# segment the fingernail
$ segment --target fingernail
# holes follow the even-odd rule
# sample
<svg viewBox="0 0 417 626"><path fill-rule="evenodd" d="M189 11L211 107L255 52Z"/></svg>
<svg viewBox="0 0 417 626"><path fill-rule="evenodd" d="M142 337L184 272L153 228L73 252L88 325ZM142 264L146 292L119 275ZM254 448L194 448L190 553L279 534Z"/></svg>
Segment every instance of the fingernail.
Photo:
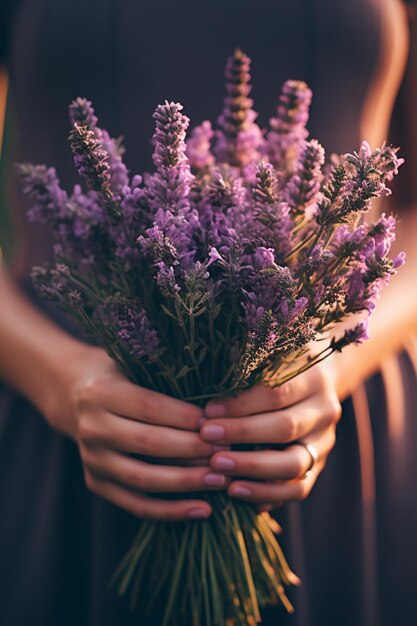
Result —
<svg viewBox="0 0 417 626"><path fill-rule="evenodd" d="M201 428L207 420L203 415L199 420L197 426L198 424L198 428Z"/></svg>
<svg viewBox="0 0 417 626"><path fill-rule="evenodd" d="M235 461L230 458L221 456L214 458L213 464L215 468L215 469L224 470L230 470L234 469L235 465Z"/></svg>
<svg viewBox="0 0 417 626"><path fill-rule="evenodd" d="M187 517L191 519L204 519L209 517L210 513L210 512L205 509L201 508L197 508L191 510L187 512Z"/></svg>
<svg viewBox="0 0 417 626"><path fill-rule="evenodd" d="M226 481L226 477L222 475L218 474L210 473L205 475L203 480L205 484L212 486L221 486L225 485Z"/></svg>
<svg viewBox="0 0 417 626"><path fill-rule="evenodd" d="M230 495L235 496L239 496L246 497L251 495L251 490L245 487L240 486L233 489L233 493Z"/></svg>
<svg viewBox="0 0 417 626"><path fill-rule="evenodd" d="M201 434L205 440L209 441L218 440L223 438L225 434L225 429L223 426L215 424L204 424Z"/></svg>
<svg viewBox="0 0 417 626"><path fill-rule="evenodd" d="M206 417L211 418L220 417L226 415L226 408L224 405L217 403L211 403L206 406L204 410Z"/></svg>

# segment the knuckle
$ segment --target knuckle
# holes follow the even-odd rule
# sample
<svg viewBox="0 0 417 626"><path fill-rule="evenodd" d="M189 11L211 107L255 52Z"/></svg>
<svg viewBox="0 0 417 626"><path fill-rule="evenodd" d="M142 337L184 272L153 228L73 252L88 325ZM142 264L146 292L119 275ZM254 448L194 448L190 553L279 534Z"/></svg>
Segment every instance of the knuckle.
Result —
<svg viewBox="0 0 417 626"><path fill-rule="evenodd" d="M184 445L184 449L186 452L186 456L194 458L204 457L210 454L211 448L211 444L202 440L197 433L190 435L190 440L186 447Z"/></svg>
<svg viewBox="0 0 417 626"><path fill-rule="evenodd" d="M103 387L103 381L101 376L94 375L87 379L78 390L77 398L77 402L78 406L82 407L86 406L90 406L96 402L98 398Z"/></svg>
<svg viewBox="0 0 417 626"><path fill-rule="evenodd" d="M91 453L88 447L84 445L81 443L79 446L79 452L81 460L83 465L86 466L91 464Z"/></svg>
<svg viewBox="0 0 417 626"><path fill-rule="evenodd" d="M331 423L336 423L340 420L342 413L342 408L337 396L332 394L328 399L327 404L327 412L329 419Z"/></svg>
<svg viewBox="0 0 417 626"><path fill-rule="evenodd" d="M97 427L94 420L90 419L88 415L84 415L79 419L78 426L78 434L80 441L88 444L94 442L97 438Z"/></svg>
<svg viewBox="0 0 417 626"><path fill-rule="evenodd" d="M307 481L301 481L295 486L294 495L294 499L298 501L304 501L308 496L310 492L311 487L305 482Z"/></svg>
<svg viewBox="0 0 417 626"><path fill-rule="evenodd" d="M93 492L96 491L96 482L92 474L87 470L85 470L84 473L84 479L86 486L88 490Z"/></svg>
<svg viewBox="0 0 417 626"><path fill-rule="evenodd" d="M200 478L197 479L195 474L185 471L180 474L177 481L176 490L179 491L189 491L202 483Z"/></svg>
<svg viewBox="0 0 417 626"><path fill-rule="evenodd" d="M148 391L143 390L141 393L140 401L142 408L142 412L149 416L155 416L158 411L158 401L157 396L152 393Z"/></svg>
<svg viewBox="0 0 417 626"><path fill-rule="evenodd" d="M245 401L246 396L242 393L236 397L225 398L222 402L226 410L226 414L230 417L239 415L242 409L246 402Z"/></svg>
<svg viewBox="0 0 417 626"><path fill-rule="evenodd" d="M135 488L136 490L146 492L150 487L150 483L149 478L145 472L141 471L138 472L132 471L126 476L127 483Z"/></svg>
<svg viewBox="0 0 417 626"><path fill-rule="evenodd" d="M249 454L245 459L243 468L243 462L239 468L239 464L237 464L238 470L245 474L249 475L249 476L258 474L262 469L262 465L258 459L251 458L254 455Z"/></svg>
<svg viewBox="0 0 417 626"><path fill-rule="evenodd" d="M297 439L297 424L294 416L289 413L282 413L279 417L279 421L277 426L280 442L284 443L288 443Z"/></svg>
<svg viewBox="0 0 417 626"><path fill-rule="evenodd" d="M273 409L279 408L286 405L289 401L291 394L291 384L288 382L280 386L275 387L270 390L270 402Z"/></svg>
<svg viewBox="0 0 417 626"><path fill-rule="evenodd" d="M242 442L246 442L250 436L250 430L249 423L243 418L241 419L236 419L236 421L231 424L230 429L231 430L227 429L226 432L225 439L232 441L236 443Z"/></svg>
<svg viewBox="0 0 417 626"><path fill-rule="evenodd" d="M299 477L304 475L306 470L305 466L301 457L302 456L296 455L298 456L295 456L291 463L290 468L290 473L292 478L299 478Z"/></svg>
<svg viewBox="0 0 417 626"><path fill-rule="evenodd" d="M143 453L149 456L158 456L160 449L160 439L154 431L154 429L149 427L150 428L144 428L137 436L137 441L140 448Z"/></svg>

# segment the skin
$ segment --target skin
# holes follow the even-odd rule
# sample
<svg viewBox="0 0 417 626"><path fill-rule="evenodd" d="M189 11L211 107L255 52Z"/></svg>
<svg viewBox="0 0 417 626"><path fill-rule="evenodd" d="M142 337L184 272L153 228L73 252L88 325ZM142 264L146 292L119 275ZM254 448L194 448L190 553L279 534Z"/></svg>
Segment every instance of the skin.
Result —
<svg viewBox="0 0 417 626"><path fill-rule="evenodd" d="M259 504L278 505L291 500L302 500L306 498L323 468L336 440L336 424L342 412L334 385L324 367L315 367L299 377L275 389L258 386L242 393L236 398L227 398L221 403L209 403L204 412L208 418L201 428L201 434L204 440L223 445L252 443L289 444L285 450L271 450L248 452L216 452L211 459L211 467L215 470L224 472L226 476L237 477L228 487L229 495ZM313 459L304 446L293 442L299 442L314 445L319 458L310 471Z"/></svg>
<svg viewBox="0 0 417 626"><path fill-rule="evenodd" d="M269 509L287 501L304 499L310 492L334 445L336 425L341 413L340 401L379 367L382 358L398 350L417 327L417 294L409 286L414 284L417 253L412 239L417 223L411 212L398 231L399 248L408 251L408 263L385 295L371 322L372 340L360 348L350 348L342 355L305 373L279 389L272 390L259 386L232 398L210 403L204 410L133 385L118 372L109 357L100 349L84 345L67 334L39 312L19 291L5 267L0 268L0 377L30 400L53 428L72 439L79 448L87 489L139 517L172 520L205 518L212 514L208 502L191 496L194 491L224 489L233 497L253 502L262 509ZM391 94L396 91L403 68L406 50L405 16L397 0L387 0L387 19L395 19L398 26L393 42L396 51L383 61L390 64ZM387 127L393 99L385 95L386 106L378 109L378 129L370 115L368 134L363 127L363 136L378 138ZM249 452L230 452L230 445L237 443L289 444L286 449ZM295 441L315 445L319 460L305 477L311 465L311 455ZM160 492L189 492L186 499L167 501L157 497ZM0 114L4 103L7 79L4 71L0 80Z"/></svg>

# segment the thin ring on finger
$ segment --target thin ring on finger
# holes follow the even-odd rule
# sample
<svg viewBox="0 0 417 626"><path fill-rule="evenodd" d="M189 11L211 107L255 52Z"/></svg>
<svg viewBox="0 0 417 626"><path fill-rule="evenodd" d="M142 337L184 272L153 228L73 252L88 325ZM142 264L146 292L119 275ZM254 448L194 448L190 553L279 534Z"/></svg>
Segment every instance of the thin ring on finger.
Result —
<svg viewBox="0 0 417 626"><path fill-rule="evenodd" d="M318 463L319 459L319 455L316 447L311 443L305 443L301 441L296 441L293 445L301 446L307 451L310 456L310 464L303 475L299 479L304 480L310 476L314 466Z"/></svg>
<svg viewBox="0 0 417 626"><path fill-rule="evenodd" d="M305 445L312 445L320 460L326 459L334 445L335 438L334 431L329 429L325 432L319 432L304 441L306 442L298 445L294 443L279 451L270 449L250 451L228 451L218 452L212 456L210 464L213 471L221 472L229 476L233 476L251 480L277 480L281 481L299 479L312 469L312 453L307 450Z"/></svg>

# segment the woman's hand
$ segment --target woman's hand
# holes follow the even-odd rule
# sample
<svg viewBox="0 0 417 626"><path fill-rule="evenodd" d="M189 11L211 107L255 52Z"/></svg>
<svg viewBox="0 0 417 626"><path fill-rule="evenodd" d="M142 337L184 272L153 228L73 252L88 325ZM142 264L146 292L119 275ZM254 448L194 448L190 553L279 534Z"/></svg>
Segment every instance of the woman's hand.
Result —
<svg viewBox="0 0 417 626"><path fill-rule="evenodd" d="M86 484L91 491L139 517L172 520L204 518L210 515L211 509L208 503L200 499L166 500L149 495L159 492L189 492L225 488L227 480L225 476L210 469L209 458L215 449L212 444L203 441L198 432L203 412L197 407L140 387L129 382L117 369L103 350L84 346L71 356L58 379L60 387L55 390L54 397L59 397L59 403L51 401L45 413L51 425L74 439L78 445L83 465ZM182 460L202 458L204 465L189 467L164 465L171 456ZM152 457L152 463L142 458ZM140 455L141 460L131 455Z"/></svg>
<svg viewBox="0 0 417 626"><path fill-rule="evenodd" d="M318 476L325 466L328 455L334 446L336 425L341 415L341 408L328 370L321 366L316 366L282 386L273 389L260 385L242 393L238 396L210 402L205 409L206 422L202 425L201 436L207 442L224 445L239 444L289 444L285 450L239 451L218 452L211 457L211 466L214 471L224 473L233 479L228 488L229 496L257 503L266 507L278 506L287 501L305 499L310 492ZM319 455L310 473L312 457L306 449L294 442L313 445Z"/></svg>

